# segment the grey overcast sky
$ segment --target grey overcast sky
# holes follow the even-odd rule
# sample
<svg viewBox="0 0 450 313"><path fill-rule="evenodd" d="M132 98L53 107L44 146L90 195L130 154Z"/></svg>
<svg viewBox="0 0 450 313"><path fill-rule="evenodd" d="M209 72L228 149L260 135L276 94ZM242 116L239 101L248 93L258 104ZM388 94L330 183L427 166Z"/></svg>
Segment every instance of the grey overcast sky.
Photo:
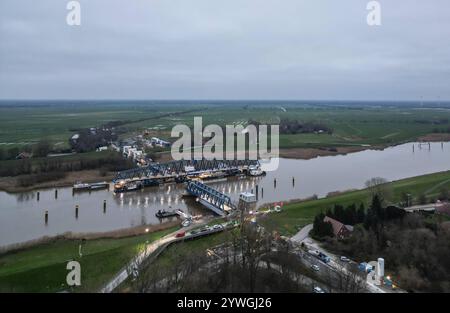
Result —
<svg viewBox="0 0 450 313"><path fill-rule="evenodd" d="M71 27L66 24L66 0L0 0L0 99L293 99L408 100L433 99L450 100L450 0L380 0L382 11L382 27L369 27L366 22L368 0L81 0L81 26Z"/></svg>

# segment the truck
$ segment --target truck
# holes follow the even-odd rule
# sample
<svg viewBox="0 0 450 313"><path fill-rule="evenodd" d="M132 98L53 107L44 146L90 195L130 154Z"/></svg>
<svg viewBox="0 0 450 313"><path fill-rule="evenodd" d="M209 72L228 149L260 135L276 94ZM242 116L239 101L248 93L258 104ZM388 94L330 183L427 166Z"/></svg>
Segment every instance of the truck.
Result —
<svg viewBox="0 0 450 313"><path fill-rule="evenodd" d="M363 272L370 273L373 269L373 267L367 263L365 262L363 262L358 265L358 269Z"/></svg>
<svg viewBox="0 0 450 313"><path fill-rule="evenodd" d="M330 260L330 257L325 254L321 252L319 252L318 257L322 262L326 263L330 262L331 258Z"/></svg>

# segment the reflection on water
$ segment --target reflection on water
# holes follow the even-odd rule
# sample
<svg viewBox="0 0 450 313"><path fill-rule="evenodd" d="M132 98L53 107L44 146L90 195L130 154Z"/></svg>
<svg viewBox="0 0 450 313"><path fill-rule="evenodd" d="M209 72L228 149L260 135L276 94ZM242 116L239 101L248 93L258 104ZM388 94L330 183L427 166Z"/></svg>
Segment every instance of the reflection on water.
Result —
<svg viewBox="0 0 450 313"><path fill-rule="evenodd" d="M212 214L191 198L183 198L184 186L172 184L156 187L152 187L132 193L115 194L107 190L72 194L72 188L59 188L57 200L53 190L40 190L39 202L35 191L18 194L9 194L0 191L0 246L68 232L82 233L87 232L100 232L162 222L154 214L160 209L182 209L193 215L203 215ZM450 169L450 144L434 143L420 147L410 143L386 149L382 151L364 151L343 156L323 157L310 160L297 160L281 159L278 171L270 172L264 177L252 178L230 178L226 181L208 183L214 188L229 195L236 202L241 191L256 191L257 184L259 192L259 204L294 199L305 198L313 195L324 196L329 192L363 187L366 180L376 176L394 180ZM44 213L47 209L49 213L48 226L44 222ZM75 205L79 206L78 219L75 215ZM106 200L106 212L103 211L103 201Z"/></svg>

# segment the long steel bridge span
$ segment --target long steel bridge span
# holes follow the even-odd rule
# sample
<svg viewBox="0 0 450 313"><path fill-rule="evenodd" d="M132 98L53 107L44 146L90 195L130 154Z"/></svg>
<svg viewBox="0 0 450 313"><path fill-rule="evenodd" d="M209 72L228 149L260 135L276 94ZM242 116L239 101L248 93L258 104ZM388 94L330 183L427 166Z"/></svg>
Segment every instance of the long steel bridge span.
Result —
<svg viewBox="0 0 450 313"><path fill-rule="evenodd" d="M157 163L151 164L145 167L140 167L124 171L118 172L113 180L114 183L121 181L132 181L146 179L158 179L195 176L203 172L216 171L248 170L249 166L259 166L260 164L258 160L209 160L204 159L200 160L183 160L164 163Z"/></svg>

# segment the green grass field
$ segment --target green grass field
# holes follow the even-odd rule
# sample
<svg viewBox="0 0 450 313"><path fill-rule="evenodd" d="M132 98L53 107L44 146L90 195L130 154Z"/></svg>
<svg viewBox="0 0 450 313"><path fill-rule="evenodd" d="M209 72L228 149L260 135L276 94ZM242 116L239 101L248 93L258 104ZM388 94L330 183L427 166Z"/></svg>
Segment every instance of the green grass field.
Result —
<svg viewBox="0 0 450 313"><path fill-rule="evenodd" d="M448 128L450 124L437 125L433 124L440 120L450 119L450 110L400 105L396 106L352 105L309 105L304 103L262 102L236 102L232 103L186 102L154 103L150 102L123 101L119 102L90 102L54 104L11 106L0 105L0 147L8 147L33 143L45 138L62 147L67 146L69 138L75 129L98 126L111 121L128 121L121 128L126 132L121 137L148 127L159 132L166 138L175 124L185 124L192 127L194 116L203 116L203 125L214 124L221 125L239 123L245 123L249 120L255 120L264 123L275 123L284 118L321 123L325 124L334 130L334 134L307 134L281 135L280 144L282 148L364 145L383 145L413 140L422 135L430 133L437 128ZM198 111L171 116L157 117L164 114L187 111L196 109Z"/></svg>
<svg viewBox="0 0 450 313"><path fill-rule="evenodd" d="M326 210L327 208L331 208L336 204L347 205L364 203L367 209L371 199L370 191L366 189L356 191L343 193L343 194L316 200L290 204L285 206L282 212L270 214L267 218L260 219L260 221L267 229L279 231L280 234L290 236L295 234L302 227L312 222L316 214ZM413 197L413 201L417 201L417 199L421 194L425 194L429 198L436 198L442 188L450 189L450 171L410 178L389 183L388 187L391 192L391 197L390 202L395 203L400 201L402 193L410 193Z"/></svg>
<svg viewBox="0 0 450 313"><path fill-rule="evenodd" d="M63 290L69 290L77 292L95 292L125 265L139 250L147 242L151 242L163 236L176 230L177 228L165 230L139 236L119 239L102 239L86 241L82 247L82 258L78 255L80 240L61 240L16 252L8 253L0 256L0 292L55 292ZM66 284L66 276L68 272L66 265L69 260L75 260L81 263L81 286L71 289Z"/></svg>

